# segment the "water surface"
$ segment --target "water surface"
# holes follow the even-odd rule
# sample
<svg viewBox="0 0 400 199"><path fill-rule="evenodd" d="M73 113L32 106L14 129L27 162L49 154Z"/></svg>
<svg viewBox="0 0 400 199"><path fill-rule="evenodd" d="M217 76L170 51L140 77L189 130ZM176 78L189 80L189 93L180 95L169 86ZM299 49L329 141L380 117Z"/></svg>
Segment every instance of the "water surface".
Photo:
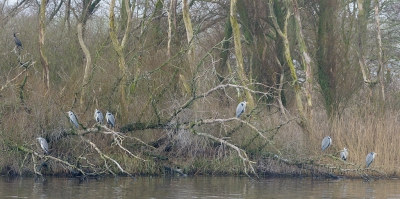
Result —
<svg viewBox="0 0 400 199"><path fill-rule="evenodd" d="M16 178L0 177L0 194L1 198L82 198L86 199L97 198L400 198L400 180L378 180L367 182L360 180L313 180L310 178L296 179L292 178L264 178L257 180L252 180L246 177L205 177L139 177L135 179L129 178L114 178L110 177L98 179L93 179L82 181L76 179L47 177L45 181L35 181L34 178Z"/></svg>

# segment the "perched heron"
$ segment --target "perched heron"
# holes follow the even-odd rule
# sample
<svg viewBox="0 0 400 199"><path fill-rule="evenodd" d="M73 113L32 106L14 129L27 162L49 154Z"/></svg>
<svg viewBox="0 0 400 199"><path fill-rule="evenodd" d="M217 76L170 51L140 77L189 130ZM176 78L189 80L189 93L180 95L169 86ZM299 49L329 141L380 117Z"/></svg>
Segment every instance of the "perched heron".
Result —
<svg viewBox="0 0 400 199"><path fill-rule="evenodd" d="M98 123L102 124L104 119L103 116L103 115L100 110L96 109L95 110L94 117L97 123Z"/></svg>
<svg viewBox="0 0 400 199"><path fill-rule="evenodd" d="M38 139L39 142L41 147L45 152L47 155L48 153L48 144L46 140L47 139L45 139L41 137L39 137L35 139Z"/></svg>
<svg viewBox="0 0 400 199"><path fill-rule="evenodd" d="M18 48L21 47L22 49L22 44L20 40L18 39L16 35L18 33L15 33L13 34L15 43Z"/></svg>
<svg viewBox="0 0 400 199"><path fill-rule="evenodd" d="M343 150L343 151L340 152L340 156L345 162L347 159L348 155L348 151L345 147Z"/></svg>
<svg viewBox="0 0 400 199"><path fill-rule="evenodd" d="M115 119L112 113L111 113L107 111L106 116L107 123L110 124L111 127L114 127L115 123Z"/></svg>
<svg viewBox="0 0 400 199"><path fill-rule="evenodd" d="M236 112L236 117L239 118L242 113L244 113L246 106L247 102L245 101L241 102L240 102L237 107Z"/></svg>
<svg viewBox="0 0 400 199"><path fill-rule="evenodd" d="M373 161L375 157L375 155L378 153L373 152L369 153L366 157L366 168L368 168Z"/></svg>
<svg viewBox="0 0 400 199"><path fill-rule="evenodd" d="M78 121L77 117L76 116L72 111L68 111L69 116L71 123L73 123L76 128L79 128Z"/></svg>
<svg viewBox="0 0 400 199"><path fill-rule="evenodd" d="M321 144L322 151L323 151L329 147L332 143L332 139L328 136L326 137L322 140L322 146Z"/></svg>

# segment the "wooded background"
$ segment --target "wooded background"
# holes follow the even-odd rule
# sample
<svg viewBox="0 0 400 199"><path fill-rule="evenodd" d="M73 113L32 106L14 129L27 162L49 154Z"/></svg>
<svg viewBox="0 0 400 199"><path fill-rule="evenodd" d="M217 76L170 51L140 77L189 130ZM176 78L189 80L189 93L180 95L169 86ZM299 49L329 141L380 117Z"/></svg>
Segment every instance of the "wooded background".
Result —
<svg viewBox="0 0 400 199"><path fill-rule="evenodd" d="M195 0L20 0L16 1L3 0L0 4L0 71L0 126L0 171L5 174L64 174L79 175L120 174L160 174L167 168L194 174L299 174L328 171L333 173L359 176L366 172L381 175L397 175L400 168L398 127L399 93L399 57L400 5L397 0ZM103 112L110 111L116 118L116 129L95 125L93 115L96 108ZM366 155L373 151L378 153L370 171L358 170L364 168ZM65 112L73 110L79 118L80 129L73 129ZM40 135L49 142L50 154L44 156L36 139ZM244 100L248 101L247 109L240 119L234 117L237 104ZM334 140L327 152L321 153L321 140L328 135ZM347 164L337 158L344 146L350 151ZM13 32L22 41L23 49L17 49L13 40Z"/></svg>

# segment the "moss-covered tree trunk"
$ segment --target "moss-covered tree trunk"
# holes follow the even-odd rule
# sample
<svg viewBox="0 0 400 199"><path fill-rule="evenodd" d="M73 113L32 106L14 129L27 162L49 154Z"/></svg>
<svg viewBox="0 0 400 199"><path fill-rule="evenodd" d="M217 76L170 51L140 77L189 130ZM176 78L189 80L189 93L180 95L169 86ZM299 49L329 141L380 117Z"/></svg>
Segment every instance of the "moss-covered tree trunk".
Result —
<svg viewBox="0 0 400 199"><path fill-rule="evenodd" d="M313 76L311 62L311 58L308 52L307 47L305 43L303 33L301 20L297 0L292 1L293 5L293 9L295 21L295 30L296 36L298 43L299 51L301 55L302 63L306 76L306 81L304 82L305 92L307 100L307 107L306 111L307 119L311 124L312 120L312 94L313 80Z"/></svg>
<svg viewBox="0 0 400 199"><path fill-rule="evenodd" d="M44 0L41 0L40 8L39 21L39 47L40 57L41 63L43 67L43 79L46 90L47 92L50 88L50 78L49 65L47 57L44 50L45 35L46 17L45 15L46 7L48 1Z"/></svg>
<svg viewBox="0 0 400 199"><path fill-rule="evenodd" d="M305 132L309 135L310 130L310 126L305 114L302 101L302 94L301 90L300 85L298 81L296 70L293 63L290 51L290 45L288 37L288 22L290 15L289 5L290 5L289 1L286 1L280 5L284 6L285 12L282 28L278 23L274 8L274 0L269 0L269 10L271 14L272 19L271 19L275 29L282 40L283 56L285 64L289 67L292 80L292 85L294 90L295 96L295 100L300 119L300 123Z"/></svg>
<svg viewBox="0 0 400 199"><path fill-rule="evenodd" d="M220 54L221 60L219 64L216 68L218 78L220 82L224 81L226 76L228 75L227 61L229 56L229 48L231 47L231 43L230 39L232 36L232 28L230 20L230 17L228 16L225 23L224 34L224 40L222 43L222 49L220 52Z"/></svg>
<svg viewBox="0 0 400 199"><path fill-rule="evenodd" d="M317 66L318 82L320 86L322 95L324 100L325 107L327 114L330 118L336 114L338 109L339 103L337 99L336 93L337 85L337 77L336 79L337 72L337 67L338 67L336 54L337 42L334 31L336 22L335 14L338 6L337 0L321 0L318 5L319 7L318 17L317 44L316 42L317 49L316 53L317 61Z"/></svg>
<svg viewBox="0 0 400 199"><path fill-rule="evenodd" d="M129 36L132 12L134 8L133 6L130 7L129 1L125 0L125 6L127 17L125 28L125 32L121 42L118 41L116 28L115 21L114 9L115 5L115 0L111 0L110 7L110 13L109 32L113 45L118 57L120 76L121 79L119 85L120 98L121 114L123 115L127 115L127 102L126 91L127 81L126 72L127 68L126 64L124 51L123 51L126 46L127 41ZM121 117L122 123L126 122L128 121L124 121L126 117Z"/></svg>
<svg viewBox="0 0 400 199"><path fill-rule="evenodd" d="M188 47L187 56L188 54L189 69L192 73L194 72L195 64L195 42L192 41L194 33L193 34L193 29L190 16L189 9L188 1L186 0L182 0L182 6L183 20L185 25L187 40L189 46ZM189 87L186 81L187 81L185 76L181 73L179 76L184 89L186 93L190 93L194 88L189 88Z"/></svg>
<svg viewBox="0 0 400 199"><path fill-rule="evenodd" d="M237 18L237 0L231 0L230 9L230 22L232 27L232 31L234 40L235 52L236 62L238 70L237 69L240 80L240 84L244 86L249 86L250 81L248 79L245 72L244 67L243 56L242 52L241 39L241 35ZM248 102L250 107L254 107L254 102L253 98L251 94L248 90L245 91L246 94L246 98Z"/></svg>

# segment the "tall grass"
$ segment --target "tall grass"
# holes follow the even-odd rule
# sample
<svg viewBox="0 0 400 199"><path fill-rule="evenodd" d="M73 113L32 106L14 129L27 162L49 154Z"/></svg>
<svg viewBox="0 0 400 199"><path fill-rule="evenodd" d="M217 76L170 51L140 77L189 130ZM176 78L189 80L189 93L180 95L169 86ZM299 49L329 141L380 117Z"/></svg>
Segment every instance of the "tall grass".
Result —
<svg viewBox="0 0 400 199"><path fill-rule="evenodd" d="M144 38L135 38L130 41L131 45L126 49L128 67L127 104L128 115L122 115L117 87L119 75L117 57L113 49L106 29L100 28L104 21L92 21L91 29L86 32L86 40L92 54L93 68L84 104L78 104L83 75L83 57L75 35L75 27L60 33L56 25L47 29L46 51L50 62L51 80L51 88L48 92L44 90L37 50L37 33L29 30L36 26L36 17L28 17L17 27L24 46L23 53L31 53L37 62L28 72L26 86L21 90L19 86L22 82L22 78L0 93L0 172L7 174L33 174L33 162L29 154L17 148L21 146L40 152L41 150L35 138L39 136L45 137L49 141L51 155L76 165L101 171L105 170L104 161L93 149L74 134L65 112L72 110L78 115L80 123L87 127L94 126L93 112L96 107L104 112L109 109L116 116L117 130L128 124L140 123L145 127L150 124L166 125L161 129L147 129L125 132L132 138L124 140L124 146L136 155L148 160L144 161L133 158L117 147L110 136L99 133L91 133L84 136L97 145L102 151L118 161L128 172L144 174L163 174L163 166L179 167L191 174L243 174L243 163L236 151L217 141L202 137L187 129L179 129L175 124L184 124L205 119L234 117L236 107L244 92L234 88L228 88L195 101L170 121L166 121L178 108L193 97L184 87L185 83L196 88L197 95L205 92L219 84L215 69L217 53L210 50L221 38L200 38L197 56L198 61L204 57L194 78L187 69L185 53L181 53L171 59L166 55L165 41L154 41L155 35L145 34ZM295 165L289 165L275 160L275 155L293 162L306 163L310 159L322 164L351 168L355 167L322 155L331 154L338 157L339 151L346 147L349 151L348 162L364 168L366 155L373 151L377 153L375 161L371 167L391 175L396 175L399 168L399 139L397 134L398 116L395 110L376 109L368 103L353 98L341 115L329 120L317 99L313 97L315 109L309 138L297 123L296 109L288 99L288 112L286 117L270 102L262 96L256 96L257 102L256 107L249 107L242 118L260 130L267 139L263 138L251 128L237 121L204 125L194 127L197 132L208 133L225 140L245 150L251 160L257 162L258 171L277 174L311 174L311 170L304 170ZM18 65L15 54L10 52L13 47L12 34L12 27L8 26L0 30L0 44L5 49L0 60L1 68L0 85L22 70ZM44 174L71 174L70 170L60 163L50 161ZM333 139L333 145L325 152L321 153L321 140L328 135ZM238 83L235 73L235 68L231 66L230 83ZM177 52L187 46L177 43L172 52ZM114 172L119 172L115 166L111 166ZM24 101L20 99L23 92ZM186 78L180 79L179 74Z"/></svg>

